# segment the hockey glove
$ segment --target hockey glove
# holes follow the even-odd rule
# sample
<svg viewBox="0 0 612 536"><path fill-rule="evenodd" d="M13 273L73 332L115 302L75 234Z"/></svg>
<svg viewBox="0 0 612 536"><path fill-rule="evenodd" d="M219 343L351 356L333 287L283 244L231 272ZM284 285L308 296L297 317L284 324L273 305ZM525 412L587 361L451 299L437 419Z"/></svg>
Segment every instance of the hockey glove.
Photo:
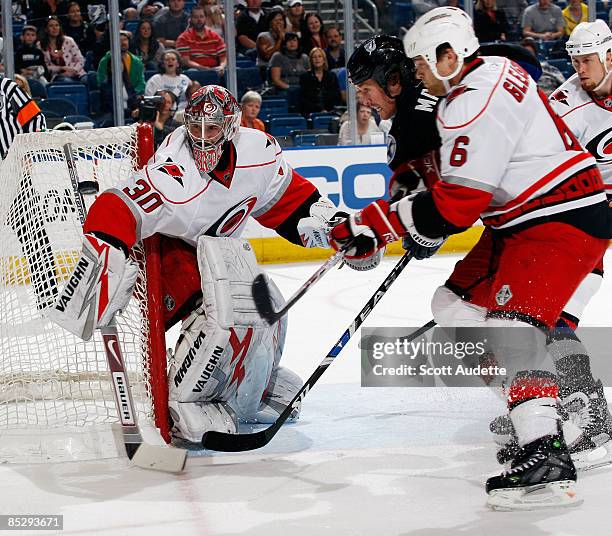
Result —
<svg viewBox="0 0 612 536"><path fill-rule="evenodd" d="M329 235L330 230L336 223L348 217L347 213L339 211L335 205L326 197L322 197L311 205L309 210L310 216L300 219L297 225L297 229L304 247L311 248L315 247L322 248L330 248Z"/></svg>
<svg viewBox="0 0 612 536"><path fill-rule="evenodd" d="M49 312L49 319L84 340L89 340L96 328L108 325L116 313L124 310L132 294L138 273L138 267L136 263L126 258L122 250L91 234L84 235L82 253L54 306Z"/></svg>
<svg viewBox="0 0 612 536"><path fill-rule="evenodd" d="M425 188L430 189L440 178L439 168L437 158L437 151L430 151L421 157L404 162L396 169L391 177L389 185L389 194L392 202L397 201L416 190Z"/></svg>
<svg viewBox="0 0 612 536"><path fill-rule="evenodd" d="M408 248L416 259L426 258L434 254L444 242L446 238L428 238L418 233L414 224L412 216L412 209L413 195L391 205L381 199L369 205L360 212L352 216L332 229L331 235L333 248L338 249L352 239L354 240L354 246L347 251L346 258L362 258L370 256L377 250L401 237L406 237Z"/></svg>
<svg viewBox="0 0 612 536"><path fill-rule="evenodd" d="M414 194L392 205L391 209L396 211L402 224L405 225L406 231L402 239L402 245L405 250L410 251L415 259L420 260L433 256L443 244L447 237L430 238L420 234L417 230L414 223L412 213L412 206L414 198L417 194Z"/></svg>
<svg viewBox="0 0 612 536"><path fill-rule="evenodd" d="M411 193L414 190L419 187L422 181L422 177L418 170L414 166L414 160L413 160L402 163L399 167L395 169L390 179L389 186L389 193L391 202L397 201Z"/></svg>

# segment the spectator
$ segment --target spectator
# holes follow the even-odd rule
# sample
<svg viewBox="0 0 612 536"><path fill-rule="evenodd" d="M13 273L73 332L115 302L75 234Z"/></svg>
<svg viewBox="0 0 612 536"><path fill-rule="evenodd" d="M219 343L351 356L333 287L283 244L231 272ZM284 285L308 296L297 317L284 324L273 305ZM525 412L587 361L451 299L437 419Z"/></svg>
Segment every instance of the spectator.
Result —
<svg viewBox="0 0 612 536"><path fill-rule="evenodd" d="M246 0L247 4L247 9L242 12L236 19L236 27L237 51L244 54L250 53L254 59L256 55L256 41L259 34L268 30L268 25L263 11L261 7L262 0Z"/></svg>
<svg viewBox="0 0 612 536"><path fill-rule="evenodd" d="M154 31L157 38L164 47L173 49L176 45L176 38L187 29L189 21L189 17L185 10L185 0L169 0L168 9L154 20Z"/></svg>
<svg viewBox="0 0 612 536"><path fill-rule="evenodd" d="M130 114L137 109L139 98L144 92L145 87L144 68L142 61L133 54L129 52L129 45L130 33L126 31L120 31L120 45L122 61L123 97L124 107ZM97 72L97 76L98 84L102 91L102 99L103 103L109 110L113 109L112 103L111 62L111 51L108 51L106 55L100 61Z"/></svg>
<svg viewBox="0 0 612 536"><path fill-rule="evenodd" d="M384 139L384 135L381 129L377 126L372 114L372 108L361 103L357 103L357 136L356 145L369 145L375 142L383 143ZM338 145L353 145L352 140L350 138L350 121L345 121L340 128L338 141ZM373 134L379 134L378 141L374 135Z"/></svg>
<svg viewBox="0 0 612 536"><path fill-rule="evenodd" d="M153 76L147 81L145 89L145 96L152 96L162 90L172 91L177 98L178 110L184 110L186 103L186 94L192 82L186 75L180 72L181 60L180 54L175 50L167 50L163 56L161 68L161 72Z"/></svg>
<svg viewBox="0 0 612 536"><path fill-rule="evenodd" d="M308 55L313 48L320 48L324 50L327 48L327 43L324 32L325 32L321 16L317 13L311 12L306 14L303 27L301 31L301 50Z"/></svg>
<svg viewBox="0 0 612 536"><path fill-rule="evenodd" d="M64 35L71 37L75 42L83 54L87 53L85 47L87 35L87 26L83 19L79 3L74 1L67 4L67 16L63 23L63 27Z"/></svg>
<svg viewBox="0 0 612 536"><path fill-rule="evenodd" d="M32 96L30 86L26 78L23 76L19 74L15 74L14 77L14 81L23 91L27 96L31 98Z"/></svg>
<svg viewBox="0 0 612 536"><path fill-rule="evenodd" d="M568 6L562 10L563 17L565 22L565 35L569 36L575 27L580 23L589 21L588 7L579 0L569 0Z"/></svg>
<svg viewBox="0 0 612 536"><path fill-rule="evenodd" d="M285 17L283 12L279 10L273 10L267 15L268 27L268 31L260 33L256 40L257 52L257 66L265 70L272 55L280 50L284 41L285 31Z"/></svg>
<svg viewBox="0 0 612 536"><path fill-rule="evenodd" d="M241 108L242 112L241 119L241 126L260 130L265 132L265 126L262 120L257 117L261 108L262 98L260 94L254 91L247 91L241 99Z"/></svg>
<svg viewBox="0 0 612 536"><path fill-rule="evenodd" d="M65 0L33 0L30 4L30 12L28 16L28 21L37 27L39 30L44 28L50 17L54 17L58 18L64 16L67 11L67 6L68 2Z"/></svg>
<svg viewBox="0 0 612 536"><path fill-rule="evenodd" d="M210 29L214 31L224 39L225 33L225 19L222 7L218 5L217 0L200 0L199 5L203 7L206 15L206 26Z"/></svg>
<svg viewBox="0 0 612 536"><path fill-rule="evenodd" d="M21 37L21 45L15 50L15 72L27 77L35 79L46 85L50 77L46 65L44 56L42 50L36 45L37 39L37 28L32 25L26 25L23 29Z"/></svg>
<svg viewBox="0 0 612 536"><path fill-rule="evenodd" d="M291 32L296 34L301 38L301 28L303 27L305 15L305 11L301 0L289 0L287 4L288 8L286 20L286 28L287 32Z"/></svg>
<svg viewBox="0 0 612 536"><path fill-rule="evenodd" d="M108 31L108 23L105 16L94 20L94 22L87 29L87 35L85 45L86 50L92 52L92 66L94 70L97 70L100 61L110 48L110 39Z"/></svg>
<svg viewBox="0 0 612 536"><path fill-rule="evenodd" d="M158 69L163 55L165 51L165 46L157 41L153 25L151 21L146 19L140 21L130 44L130 50L135 56L139 57L143 64L145 69L149 70Z"/></svg>
<svg viewBox="0 0 612 536"><path fill-rule="evenodd" d="M191 10L190 23L190 28L178 36L176 43L177 48L183 59L184 64L189 68L194 68L202 70L215 69L222 75L226 65L226 51L225 44L219 35L205 26L206 19L204 9L200 6L196 6Z"/></svg>
<svg viewBox="0 0 612 536"><path fill-rule="evenodd" d="M309 61L308 56L302 53L299 48L299 40L297 34L288 32L285 35L284 43L280 51L274 53L269 63L270 71L270 79L277 92L282 92L292 86L298 86L300 82L300 76L309 70Z"/></svg>
<svg viewBox="0 0 612 536"><path fill-rule="evenodd" d="M474 27L476 35L481 43L485 42L500 41L504 41L507 39L508 25L504 12L497 8L496 0L477 0L476 7L474 14Z"/></svg>
<svg viewBox="0 0 612 536"><path fill-rule="evenodd" d="M198 81L191 81L190 85L187 90L185 98L188 103L192 96L201 86ZM180 106L179 109L175 114L174 119L180 123L184 124L184 107L181 111Z"/></svg>
<svg viewBox="0 0 612 536"><path fill-rule="evenodd" d="M301 113L306 116L313 112L330 111L336 106L341 104L341 96L338 81L336 76L328 70L326 57L324 52L320 47L316 47L311 50L309 56L310 70L300 76L301 108Z"/></svg>
<svg viewBox="0 0 612 536"><path fill-rule="evenodd" d="M342 37L337 27L331 26L326 29L325 34L327 45L325 51L329 70L344 67L346 63L344 47L342 45Z"/></svg>
<svg viewBox="0 0 612 536"><path fill-rule="evenodd" d="M70 37L64 36L58 17L50 17L45 26L43 36L40 42L40 49L42 50L47 68L52 77L51 81L77 80L86 75L84 68L84 58L74 40Z"/></svg>
<svg viewBox="0 0 612 536"><path fill-rule="evenodd" d="M540 64L543 72L537 82L538 87L548 96L558 88L566 79L559 69L551 65L545 60L540 60ZM538 57L538 45L535 39L531 37L527 37L520 40L520 45L532 52L537 59Z"/></svg>
<svg viewBox="0 0 612 536"><path fill-rule="evenodd" d="M521 21L523 12L527 5L527 0L497 0L496 2L498 11L502 11L505 15L508 25L508 31L507 40L512 41L519 41L522 37Z"/></svg>
<svg viewBox="0 0 612 536"><path fill-rule="evenodd" d="M172 91L164 90L160 90L154 94L164 98L164 102L158 109L154 125L154 142L156 147L162 143L166 137L183 124L176 121L174 116L177 109L176 96Z"/></svg>
<svg viewBox="0 0 612 536"><path fill-rule="evenodd" d="M538 0L537 4L530 5L524 11L522 20L523 34L524 37L532 37L536 39L549 40L556 40L563 36L565 24L561 9L557 6L552 4L550 0Z"/></svg>
<svg viewBox="0 0 612 536"><path fill-rule="evenodd" d="M159 11L165 7L162 1L156 0L144 0L138 3L137 9L139 13L140 20L152 20Z"/></svg>

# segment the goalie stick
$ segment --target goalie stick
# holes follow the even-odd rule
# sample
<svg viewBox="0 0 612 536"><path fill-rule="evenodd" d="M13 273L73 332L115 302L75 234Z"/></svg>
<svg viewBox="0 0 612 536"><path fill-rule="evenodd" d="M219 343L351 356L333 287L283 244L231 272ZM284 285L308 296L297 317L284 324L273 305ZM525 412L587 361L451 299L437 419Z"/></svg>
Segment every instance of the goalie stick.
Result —
<svg viewBox="0 0 612 536"><path fill-rule="evenodd" d="M204 449L228 452L233 452L253 450L265 446L275 435L294 410L300 405L308 392L338 355L374 308L411 259L412 255L406 252L354 319L311 376L307 379L302 387L272 425L262 431L246 434L233 434L215 431L211 431L204 434L202 441Z"/></svg>
<svg viewBox="0 0 612 536"><path fill-rule="evenodd" d="M144 442L137 422L136 413L125 365L120 347L119 336L114 319L109 325L100 329L103 338L104 348L111 375L111 381L121 427L123 441L127 455L133 464L141 468L174 473L179 473L183 471L186 461L187 451L182 449L158 445L153 445ZM84 224L86 211L85 204L79 186L79 181L71 144L67 143L64 147L68 170L73 187L76 202L81 224ZM91 188L90 193L94 194L97 190Z"/></svg>
<svg viewBox="0 0 612 536"><path fill-rule="evenodd" d="M277 321L318 281L332 268L342 260L346 251L351 247L352 243L348 243L343 246L324 263L291 297L279 311L274 311L269 288L264 274L259 274L254 280L252 284L252 295L257 309L262 318L271 326Z"/></svg>

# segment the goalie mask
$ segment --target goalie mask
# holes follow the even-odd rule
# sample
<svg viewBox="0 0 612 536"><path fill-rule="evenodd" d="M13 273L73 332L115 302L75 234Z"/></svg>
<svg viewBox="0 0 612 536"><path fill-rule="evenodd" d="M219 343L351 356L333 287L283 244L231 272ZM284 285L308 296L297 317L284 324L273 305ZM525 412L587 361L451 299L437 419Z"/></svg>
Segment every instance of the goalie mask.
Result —
<svg viewBox="0 0 612 536"><path fill-rule="evenodd" d="M215 85L207 85L197 90L192 96L185 110L184 121L188 139L197 168L202 172L209 172L216 167L222 155L224 144L233 139L239 128L241 120L241 110L234 96L225 88Z"/></svg>

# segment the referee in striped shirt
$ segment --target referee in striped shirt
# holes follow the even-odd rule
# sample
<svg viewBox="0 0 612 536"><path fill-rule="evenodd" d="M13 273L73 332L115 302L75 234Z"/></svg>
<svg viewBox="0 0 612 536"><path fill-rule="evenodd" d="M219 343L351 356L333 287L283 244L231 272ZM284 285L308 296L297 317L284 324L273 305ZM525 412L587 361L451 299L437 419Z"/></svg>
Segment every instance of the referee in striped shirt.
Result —
<svg viewBox="0 0 612 536"><path fill-rule="evenodd" d="M44 116L38 106L15 82L8 78L4 78L0 80L0 154L3 160L8 152L9 148L17 134L33 132L42 130L46 128L46 124Z"/></svg>
<svg viewBox="0 0 612 536"><path fill-rule="evenodd" d="M21 244L23 254L27 260L31 283L36 295L36 305L38 309L44 309L53 303L57 294L57 284L53 253L45 226L45 221L41 201L41 193L37 191L27 170L29 166L24 166L18 193L12 201L7 220L8 225L12 228ZM37 132L46 129L45 118L36 102L31 99L14 81L4 77L0 82L0 156L5 159L17 134Z"/></svg>

